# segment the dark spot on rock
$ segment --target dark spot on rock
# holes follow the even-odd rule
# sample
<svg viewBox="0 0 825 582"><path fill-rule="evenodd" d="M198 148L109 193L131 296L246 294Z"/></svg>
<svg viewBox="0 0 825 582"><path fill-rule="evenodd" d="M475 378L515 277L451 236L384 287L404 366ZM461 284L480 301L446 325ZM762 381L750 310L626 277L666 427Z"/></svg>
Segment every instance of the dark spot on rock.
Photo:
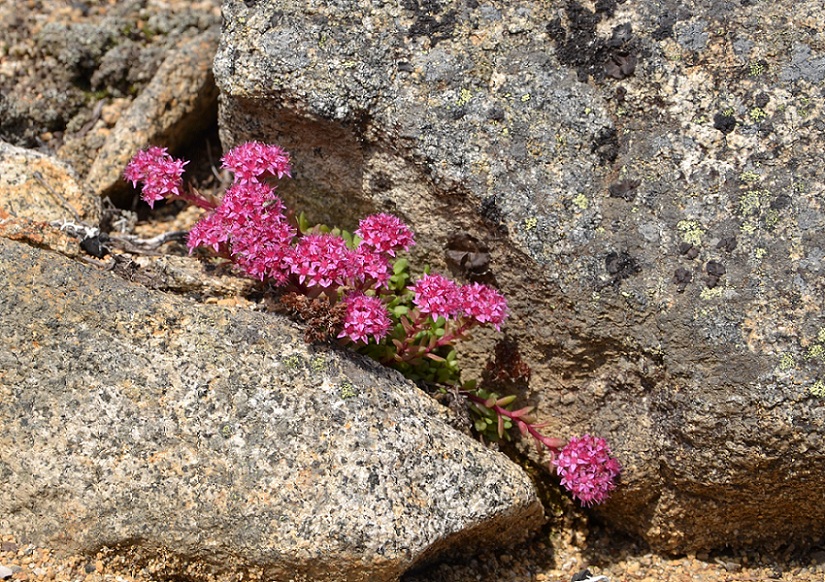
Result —
<svg viewBox="0 0 825 582"><path fill-rule="evenodd" d="M410 63L406 61L401 61L397 63L397 67L398 71L403 72L413 72L414 70L414 66Z"/></svg>
<svg viewBox="0 0 825 582"><path fill-rule="evenodd" d="M781 210L786 208L790 205L792 201L790 196L786 194L780 194L770 202L770 208L774 210Z"/></svg>
<svg viewBox="0 0 825 582"><path fill-rule="evenodd" d="M766 93L762 92L756 96L754 101L756 106L760 108L764 108L768 104L770 100L770 96Z"/></svg>
<svg viewBox="0 0 825 582"><path fill-rule="evenodd" d="M726 273L726 268L722 264L717 261L709 261L706 265L706 271L709 275L713 276L720 277Z"/></svg>
<svg viewBox="0 0 825 582"><path fill-rule="evenodd" d="M602 164L613 163L617 158L619 150L618 135L615 128L605 128L598 133L591 147L591 152L596 154L599 158Z"/></svg>
<svg viewBox="0 0 825 582"><path fill-rule="evenodd" d="M608 75L618 78L625 78L635 69L638 52L632 39L632 29L628 23L615 27L611 38L606 40L598 36L597 27L601 20L613 14L617 2L613 0L600 0L596 4L594 13L588 10L575 0L569 0L565 7L567 27L563 23L560 16L547 23L546 31L556 44L556 55L560 62L576 70L579 82L586 82L591 75L597 81L601 81Z"/></svg>
<svg viewBox="0 0 825 582"><path fill-rule="evenodd" d="M573 575L570 582L582 582L587 580L591 578L592 574L589 569L584 569Z"/></svg>
<svg viewBox="0 0 825 582"><path fill-rule="evenodd" d="M378 172L372 176L370 182L371 180L372 189L378 192L384 192L390 190L393 186L393 182L390 176L384 172Z"/></svg>
<svg viewBox="0 0 825 582"><path fill-rule="evenodd" d="M679 244L679 254L682 255L691 260L696 258L699 253L699 249L691 243L683 242Z"/></svg>
<svg viewBox="0 0 825 582"><path fill-rule="evenodd" d="M441 3L436 0L404 0L404 7L415 14L415 20L408 30L408 35L412 38L425 37L430 39L431 47L435 47L440 41L452 38L456 26L457 14L455 10L450 10L441 14L443 10ZM440 15L439 19L434 15Z"/></svg>
<svg viewBox="0 0 825 582"><path fill-rule="evenodd" d="M488 110L487 115L489 119L496 121L503 121L505 118L505 112L503 108L497 105L495 105Z"/></svg>
<svg viewBox="0 0 825 582"><path fill-rule="evenodd" d="M717 243L716 248L728 252L732 252L737 246L737 237L732 235L724 237Z"/></svg>
<svg viewBox="0 0 825 582"><path fill-rule="evenodd" d="M100 233L99 235L85 238L80 242L80 248L90 255L100 259L104 258L105 256L109 254L109 250L104 243L108 242L109 238L108 234L104 233Z"/></svg>
<svg viewBox="0 0 825 582"><path fill-rule="evenodd" d="M605 266L607 271L613 278L615 284L641 271L641 267L639 267L635 259L625 251L618 252L611 252L606 255L605 260Z"/></svg>
<svg viewBox="0 0 825 582"><path fill-rule="evenodd" d="M635 180L627 179L610 185L608 191L610 197L619 198L629 201L633 200L635 197L635 191L641 183L640 180Z"/></svg>
<svg viewBox="0 0 825 582"><path fill-rule="evenodd" d="M617 103L622 104L625 100L627 92L626 88L622 87L617 87L615 92L614 97Z"/></svg>
<svg viewBox="0 0 825 582"><path fill-rule="evenodd" d="M503 215L498 203L495 195L492 195L485 198L481 201L479 212L482 217L491 223L497 226L501 232L506 233L509 231L503 219Z"/></svg>
<svg viewBox="0 0 825 582"><path fill-rule="evenodd" d="M624 79L632 75L635 71L637 60L636 56L623 51L617 51L610 55L604 66L605 75L618 80Z"/></svg>
<svg viewBox="0 0 825 582"><path fill-rule="evenodd" d="M674 271L674 275L672 281L677 285L677 289L680 293L684 291L687 285L692 281L693 275L691 271L683 267L679 267Z"/></svg>
<svg viewBox="0 0 825 582"><path fill-rule="evenodd" d="M667 38L673 38L673 27L676 22L678 22L678 18L676 12L668 11L660 16L657 27L651 35L654 40L661 41Z"/></svg>
<svg viewBox="0 0 825 582"><path fill-rule="evenodd" d="M595 12L601 14L601 13L605 14L608 18L614 15L617 3L617 0L596 0L595 5Z"/></svg>
<svg viewBox="0 0 825 582"><path fill-rule="evenodd" d="M736 125L736 120L733 116L724 114L720 112L714 115L714 128L727 135L733 131Z"/></svg>
<svg viewBox="0 0 825 582"><path fill-rule="evenodd" d="M454 274L460 274L471 279L482 277L489 272L490 259L489 248L486 243L466 233L460 233L449 238L445 248L445 260L448 266Z"/></svg>
<svg viewBox="0 0 825 582"><path fill-rule="evenodd" d="M719 283L720 277L714 275L710 275L705 278L706 287L711 288L715 288Z"/></svg>
<svg viewBox="0 0 825 582"><path fill-rule="evenodd" d="M466 108L464 107L457 107L451 111L451 116L454 120L458 120L462 118L466 115Z"/></svg>

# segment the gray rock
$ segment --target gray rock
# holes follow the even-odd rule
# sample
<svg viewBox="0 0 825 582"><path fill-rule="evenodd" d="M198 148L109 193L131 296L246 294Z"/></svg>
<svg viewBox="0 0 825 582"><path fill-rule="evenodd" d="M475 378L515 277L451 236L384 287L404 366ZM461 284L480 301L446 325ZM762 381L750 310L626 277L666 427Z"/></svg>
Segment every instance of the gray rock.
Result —
<svg viewBox="0 0 825 582"><path fill-rule="evenodd" d="M687 551L725 546L809 540L825 534L825 317L825 283L811 258L825 242L819 224L823 179L819 168L825 129L817 68L821 57L804 31L825 28L817 1L757 3L706 2L596 3L596 13L584 4L514 6L503 2L307 2L270 0L254 3L224 2L225 30L215 62L216 81L221 89L220 132L226 147L251 138L278 143L293 152L297 178L281 192L314 219L352 227L366 211L392 211L410 222L418 234L417 256L446 271L444 252L452 237L466 232L490 246L491 266L486 281L498 284L510 298L513 314L507 332L533 370L526 394L556 434L593 432L606 436L625 467L622 486L600 512L611 523L643 537L658 550ZM493 349L481 339L465 348L478 373ZM639 181L632 195L610 196L611 185ZM767 21L787 23L761 34ZM711 260L725 268L706 272Z"/></svg>
<svg viewBox="0 0 825 582"><path fill-rule="evenodd" d="M0 238L0 427L0 530L60 551L94 553L107 546L135 563L150 562L156 575L191 580L228 579L247 574L269 580L394 580L410 567L453 552L472 552L475 545L511 543L542 522L542 509L529 478L507 458L450 428L439 405L394 373L371 362L356 361L332 348L306 346L297 326L281 318L247 310L208 306L149 290L60 255Z"/></svg>

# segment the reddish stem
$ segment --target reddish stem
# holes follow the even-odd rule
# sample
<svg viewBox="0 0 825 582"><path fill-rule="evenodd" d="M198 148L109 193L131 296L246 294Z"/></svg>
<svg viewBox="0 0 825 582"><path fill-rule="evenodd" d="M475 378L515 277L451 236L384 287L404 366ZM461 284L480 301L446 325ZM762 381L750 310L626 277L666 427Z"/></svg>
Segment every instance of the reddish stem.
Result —
<svg viewBox="0 0 825 582"><path fill-rule="evenodd" d="M523 426L534 439L544 445L555 454L566 444L565 440L548 437L539 432L532 424L515 415L510 411L505 408L495 404L491 407L487 405L487 400L468 391L459 391L463 396L469 400L490 409L498 415L508 418L519 426Z"/></svg>

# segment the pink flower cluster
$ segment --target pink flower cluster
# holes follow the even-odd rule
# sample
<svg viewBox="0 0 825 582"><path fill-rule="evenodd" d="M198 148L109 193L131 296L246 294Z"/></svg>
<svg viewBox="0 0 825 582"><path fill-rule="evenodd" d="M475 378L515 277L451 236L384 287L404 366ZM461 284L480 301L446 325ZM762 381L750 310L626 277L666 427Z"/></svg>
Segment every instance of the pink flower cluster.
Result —
<svg viewBox="0 0 825 582"><path fill-rule="evenodd" d="M391 321L385 305L380 298L373 296L368 296L361 293L352 293L344 299L347 309L343 330L338 337L347 337L355 342L368 343L370 334L378 343L390 331Z"/></svg>
<svg viewBox="0 0 825 582"><path fill-rule="evenodd" d="M355 232L362 240L360 245L369 249L378 254L386 254L394 258L397 250L408 251L414 244L414 237L410 228L398 218L392 215L381 213L366 217L359 222L359 229Z"/></svg>
<svg viewBox="0 0 825 582"><path fill-rule="evenodd" d="M181 196L183 167L189 162L175 159L167 153L167 149L155 146L139 152L134 157L127 165L123 175L135 188L138 182L143 182L142 199L152 207L154 203L168 196Z"/></svg>
<svg viewBox="0 0 825 582"><path fill-rule="evenodd" d="M222 166L234 172L234 182L217 206L195 193L182 193L182 174L186 162L172 158L164 148L153 147L138 153L127 166L124 175L134 185L143 184L143 199L151 205L167 196L183 197L209 210L190 231L187 243L191 253L196 247L206 247L231 260L249 276L262 280L268 279L279 285L291 284L313 297L322 292L331 297L337 292L346 303L347 313L342 336L357 342L379 341L388 334L391 321L384 302L377 296L388 287L392 272L390 260L397 252L409 250L414 244L413 232L397 217L382 213L371 215L361 220L356 231L358 246L352 250L341 236L323 233L299 235L297 229L286 216L285 206L265 178L291 176L289 154L279 147L252 141L236 146L222 157ZM425 275L412 287L420 313L446 318L466 316L476 323L489 323L498 329L507 315L506 301L498 291L477 283L461 286L439 275Z"/></svg>
<svg viewBox="0 0 825 582"><path fill-rule="evenodd" d="M286 283L289 271L289 261L292 254L291 243L298 230L288 222L284 212L285 206L267 183L249 181L245 183L236 183L228 189L220 205L213 211L206 214L190 231L187 243L191 253L198 246L210 247L216 251L231 255L236 264L249 275L260 280L270 278L278 284Z"/></svg>
<svg viewBox="0 0 825 582"><path fill-rule="evenodd" d="M473 283L460 286L453 281L437 274L423 275L410 289L415 293L413 300L420 312L431 314L433 318L443 317L447 319L458 316L466 316L480 323L489 323L499 330L501 325L507 317L508 313L506 300L502 294L494 288L478 283Z"/></svg>
<svg viewBox="0 0 825 582"><path fill-rule="evenodd" d="M573 494L585 506L590 506L604 502L616 485L615 481L621 471L621 467L616 459L612 457L609 447L604 439L585 434L581 437L573 437L553 461L561 480L561 484Z"/></svg>
<svg viewBox="0 0 825 582"><path fill-rule="evenodd" d="M235 183L259 182L259 178L269 175L280 179L284 176L291 177L291 171L289 154L278 146L265 144L255 141L250 141L239 145L228 152L222 159L222 167L228 169L234 173Z"/></svg>

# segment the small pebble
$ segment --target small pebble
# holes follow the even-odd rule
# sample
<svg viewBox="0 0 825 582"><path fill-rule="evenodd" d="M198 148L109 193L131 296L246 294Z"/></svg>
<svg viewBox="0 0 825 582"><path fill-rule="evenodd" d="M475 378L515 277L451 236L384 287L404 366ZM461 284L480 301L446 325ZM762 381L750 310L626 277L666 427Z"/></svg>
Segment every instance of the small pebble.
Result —
<svg viewBox="0 0 825 582"><path fill-rule="evenodd" d="M9 568L5 566L0 565L0 579L4 580L9 578L13 575L13 571Z"/></svg>

